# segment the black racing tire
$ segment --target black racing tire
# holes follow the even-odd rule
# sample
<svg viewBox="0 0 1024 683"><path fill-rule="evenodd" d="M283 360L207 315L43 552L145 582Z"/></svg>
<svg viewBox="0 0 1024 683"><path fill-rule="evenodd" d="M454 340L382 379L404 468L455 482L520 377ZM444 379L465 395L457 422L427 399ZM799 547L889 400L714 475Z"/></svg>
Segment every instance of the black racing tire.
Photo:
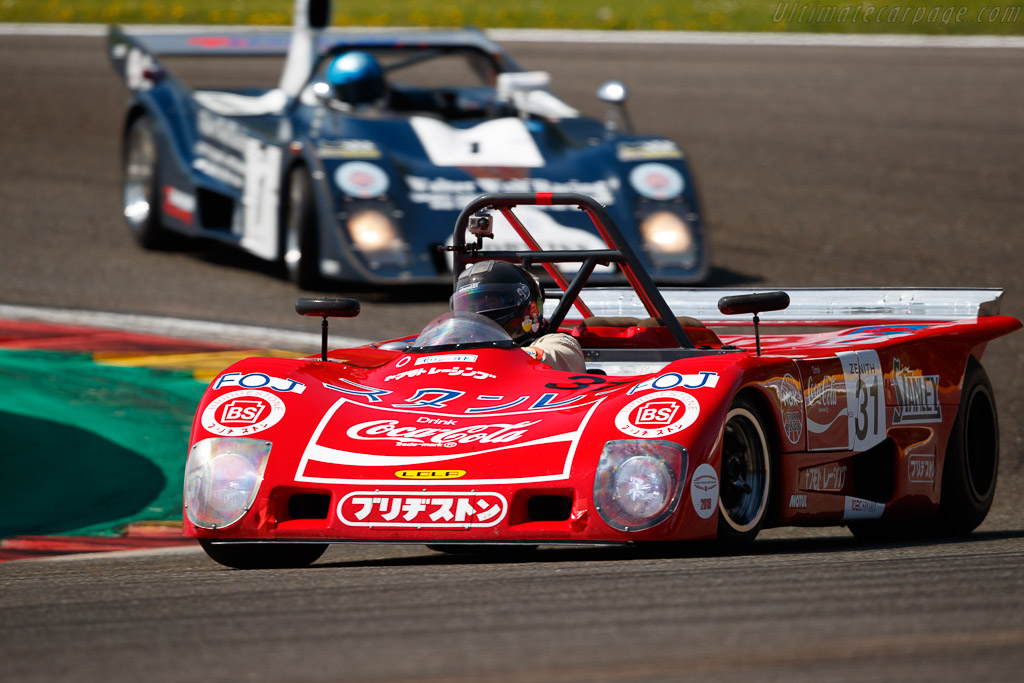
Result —
<svg viewBox="0 0 1024 683"><path fill-rule="evenodd" d="M737 548L747 545L755 539L767 517L771 495L773 463L771 443L758 407L749 397L741 395L735 398L727 414L723 434L719 505L718 542L727 547Z"/></svg>
<svg viewBox="0 0 1024 683"><path fill-rule="evenodd" d="M999 459L999 440L998 419L994 394L990 381L983 367L971 356L966 367L957 415L948 441L943 467L939 511L934 521L934 533L945 536L963 536L969 534L982 523L992 505L996 487Z"/></svg>
<svg viewBox="0 0 1024 683"><path fill-rule="evenodd" d="M322 281L319 266L319 231L317 213L311 175L305 167L297 166L288 174L288 191L283 213L282 258L289 279L300 288L306 290L316 290Z"/></svg>
<svg viewBox="0 0 1024 683"><path fill-rule="evenodd" d="M947 446L941 483L939 511L932 518L922 519L867 520L849 523L849 529L858 540L870 543L879 543L947 536L952 537L968 535L984 520L993 501L998 469L999 441L997 416L992 388L984 369L972 357L965 372L961 400Z"/></svg>
<svg viewBox="0 0 1024 683"><path fill-rule="evenodd" d="M160 155L157 135L152 119L145 114L139 114L130 123L123 139L123 211L129 229L140 246L147 249L160 250L175 247L176 235L162 226L160 208L160 182L159 173Z"/></svg>
<svg viewBox="0 0 1024 683"><path fill-rule="evenodd" d="M324 553L328 544L304 543L215 543L204 538L200 543L201 547L211 559L227 567L245 570L254 569L299 568L310 565Z"/></svg>

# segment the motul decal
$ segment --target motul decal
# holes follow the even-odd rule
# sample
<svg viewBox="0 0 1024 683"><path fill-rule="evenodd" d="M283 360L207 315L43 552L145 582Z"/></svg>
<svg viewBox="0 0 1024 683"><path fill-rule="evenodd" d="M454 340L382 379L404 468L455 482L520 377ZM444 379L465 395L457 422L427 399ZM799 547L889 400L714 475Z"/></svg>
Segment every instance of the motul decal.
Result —
<svg viewBox="0 0 1024 683"><path fill-rule="evenodd" d="M211 401L204 410L201 417L201 424L203 428L212 433L222 436L242 436L262 431L278 423L283 417L286 411L285 403L275 394L258 390L242 390L225 394Z"/></svg>
<svg viewBox="0 0 1024 683"><path fill-rule="evenodd" d="M379 528L464 528L495 527L507 515L508 503L504 496L495 492L456 492L442 491L426 493L375 490L350 492L338 503L336 511L340 521L347 526Z"/></svg>
<svg viewBox="0 0 1024 683"><path fill-rule="evenodd" d="M659 391L633 400L620 410L614 420L615 427L624 433L639 438L658 438L679 432L693 424L699 414L699 402L688 393L673 391Z"/></svg>

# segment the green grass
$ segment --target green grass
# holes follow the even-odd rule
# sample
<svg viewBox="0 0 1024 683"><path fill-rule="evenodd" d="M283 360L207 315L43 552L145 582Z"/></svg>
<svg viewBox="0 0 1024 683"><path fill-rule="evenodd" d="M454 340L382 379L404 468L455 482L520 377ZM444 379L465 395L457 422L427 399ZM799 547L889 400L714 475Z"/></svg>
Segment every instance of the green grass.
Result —
<svg viewBox="0 0 1024 683"><path fill-rule="evenodd" d="M335 1L334 26L455 26L645 30L716 30L727 31L1024 35L1024 0L961 0L959 4L944 4L930 0L874 0L867 2L831 0L539 0L377 0L373 2ZM285 25L291 22L292 0L0 0L0 22L160 23Z"/></svg>

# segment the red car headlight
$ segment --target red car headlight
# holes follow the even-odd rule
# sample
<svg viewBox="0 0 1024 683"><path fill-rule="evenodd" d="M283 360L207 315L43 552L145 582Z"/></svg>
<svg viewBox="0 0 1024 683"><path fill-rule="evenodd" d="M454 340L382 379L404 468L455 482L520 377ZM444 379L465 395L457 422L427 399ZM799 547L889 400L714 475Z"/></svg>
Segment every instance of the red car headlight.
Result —
<svg viewBox="0 0 1024 683"><path fill-rule="evenodd" d="M219 437L203 439L192 446L186 466L184 482L184 506L187 517L197 528L216 529L228 526L240 520L252 505L260 485L272 445L269 441L246 438Z"/></svg>
<svg viewBox="0 0 1024 683"><path fill-rule="evenodd" d="M636 439L611 441L604 445L595 478L594 493L595 505L602 518L612 527L625 531L636 531L652 527L667 518L675 508L680 497L680 473L686 470L687 455L685 449L677 444L662 440Z"/></svg>

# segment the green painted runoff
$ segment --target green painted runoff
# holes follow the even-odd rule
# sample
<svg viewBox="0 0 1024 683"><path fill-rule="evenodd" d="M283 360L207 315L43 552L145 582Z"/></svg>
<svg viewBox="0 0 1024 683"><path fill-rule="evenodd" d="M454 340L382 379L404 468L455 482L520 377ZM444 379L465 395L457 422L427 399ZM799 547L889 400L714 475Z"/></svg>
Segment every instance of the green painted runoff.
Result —
<svg viewBox="0 0 1024 683"><path fill-rule="evenodd" d="M57 534L68 535L117 535L130 521L181 520L182 480L192 417L206 386L187 372L98 365L89 355L31 351L0 351L0 538L13 535Z"/></svg>

